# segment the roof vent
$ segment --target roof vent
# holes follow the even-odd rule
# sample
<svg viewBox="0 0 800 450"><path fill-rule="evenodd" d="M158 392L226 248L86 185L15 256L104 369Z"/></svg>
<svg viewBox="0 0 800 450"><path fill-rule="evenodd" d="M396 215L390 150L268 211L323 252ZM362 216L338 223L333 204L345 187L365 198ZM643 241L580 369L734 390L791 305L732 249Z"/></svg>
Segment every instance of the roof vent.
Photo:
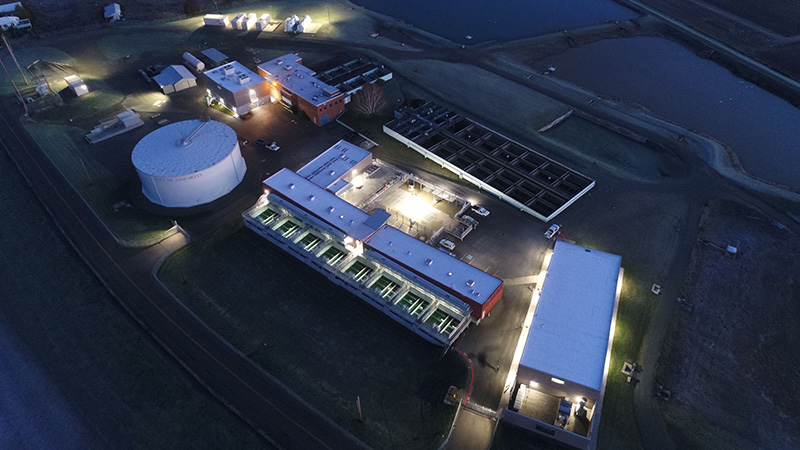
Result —
<svg viewBox="0 0 800 450"><path fill-rule="evenodd" d="M344 215L340 215L339 217L340 219L344 219Z"/></svg>
<svg viewBox="0 0 800 450"><path fill-rule="evenodd" d="M466 283L466 285L470 287L474 286L475 282L474 280L468 280Z"/></svg>
<svg viewBox="0 0 800 450"><path fill-rule="evenodd" d="M309 195L308 198L310 201L314 201L315 197L313 194L311 195Z"/></svg>
<svg viewBox="0 0 800 450"><path fill-rule="evenodd" d="M453 274L453 272L448 272L447 274L448 276L452 276Z"/></svg>
<svg viewBox="0 0 800 450"><path fill-rule="evenodd" d="M433 264L433 260L431 259L427 259L426 261L426 265L431 266Z"/></svg>
<svg viewBox="0 0 800 450"><path fill-rule="evenodd" d="M331 205L328 209L329 214L334 212L334 209L336 209L332 206Z"/></svg>
<svg viewBox="0 0 800 450"><path fill-rule="evenodd" d="M290 183L289 185L289 189L293 189L295 188L295 184L294 183Z"/></svg>
<svg viewBox="0 0 800 450"><path fill-rule="evenodd" d="M335 171L331 170L329 174L331 175L329 176L333 176L335 175Z"/></svg>
<svg viewBox="0 0 800 450"><path fill-rule="evenodd" d="M283 60L277 60L276 63L277 65L281 65L283 64Z"/></svg>

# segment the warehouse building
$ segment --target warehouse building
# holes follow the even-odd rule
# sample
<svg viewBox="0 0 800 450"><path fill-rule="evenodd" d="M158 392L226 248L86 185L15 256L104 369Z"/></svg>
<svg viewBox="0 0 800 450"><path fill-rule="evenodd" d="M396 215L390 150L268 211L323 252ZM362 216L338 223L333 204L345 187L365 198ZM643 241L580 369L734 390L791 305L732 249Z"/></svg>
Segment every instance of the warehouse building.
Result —
<svg viewBox="0 0 800 450"><path fill-rule="evenodd" d="M318 127L324 125L336 119L344 110L345 103L343 94L335 87L316 79L314 71L302 65L302 58L291 53L258 65L258 71L269 83L270 94L274 102L279 102L288 109L296 113L303 111Z"/></svg>
<svg viewBox="0 0 800 450"><path fill-rule="evenodd" d="M162 70L160 74L155 76L153 79L160 87L164 94L169 94L173 93L196 86L196 77L185 67L181 65L171 65Z"/></svg>
<svg viewBox="0 0 800 450"><path fill-rule="evenodd" d="M503 413L503 420L579 449L588 449L595 445L611 353L616 316L623 275L620 256L582 247L560 240L555 244L516 375L516 380L510 403Z"/></svg>
<svg viewBox="0 0 800 450"><path fill-rule="evenodd" d="M339 178L352 175L371 159L354 150L355 146L341 141L296 173L284 168L264 181L265 193L254 206L243 214L245 225L326 276L329 280L346 289L429 342L442 346L450 346L470 324L480 322L503 295L503 282L494 277L386 224L390 215L380 208L369 215L331 192L343 184ZM343 155L348 157L343 164L332 159L344 160Z"/></svg>
<svg viewBox="0 0 800 450"><path fill-rule="evenodd" d="M266 80L262 77L248 69L237 61L234 61L204 72L209 100L215 100L238 116L270 102L270 91Z"/></svg>

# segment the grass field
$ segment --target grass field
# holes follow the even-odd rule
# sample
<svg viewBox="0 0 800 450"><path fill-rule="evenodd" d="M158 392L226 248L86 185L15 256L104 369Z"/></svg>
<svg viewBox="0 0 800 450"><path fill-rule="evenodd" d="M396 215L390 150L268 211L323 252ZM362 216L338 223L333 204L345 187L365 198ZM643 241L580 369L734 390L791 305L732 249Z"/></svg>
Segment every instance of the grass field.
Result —
<svg viewBox="0 0 800 450"><path fill-rule="evenodd" d="M157 241L167 236L172 225L169 220L138 212L131 208L122 208L116 213L112 206L120 201L128 198L124 181L108 172L91 154L83 139L84 130L75 127L38 123L25 123L26 128L64 176L77 190L117 238L128 243L141 244Z"/></svg>
<svg viewBox="0 0 800 450"><path fill-rule="evenodd" d="M0 447L36 450L57 448L106 449L163 449L266 448L266 444L248 427L198 385L131 320L89 271L56 229L3 150L0 154L0 205L6 213L0 224L0 256L5 261L0 267L1 298L0 307L0 355L3 386L0 398Z"/></svg>
<svg viewBox="0 0 800 450"><path fill-rule="evenodd" d="M800 447L800 431L792 418L792 411L800 399L796 379L800 364L795 356L800 337L796 323L800 320L799 292L792 274L800 273L800 240L797 235L768 220L755 211L733 203L718 201L707 204L699 238L719 246L736 245L740 251L736 258L729 257L725 251L698 241L693 250L689 272L682 286L682 295L691 303L691 310L678 307L659 363L658 374L665 387L673 392L673 398L660 405L679 449L784 449Z"/></svg>
<svg viewBox="0 0 800 450"><path fill-rule="evenodd" d="M468 379L465 364L451 354L439 361L441 349L434 347L329 281L317 272L245 228L241 227L232 233L222 233L211 239L185 247L168 259L159 274L175 294L215 330L316 408L369 445L379 448L429 449L437 446L451 425L455 408L442 405L444 392L450 384L464 386ZM357 395L361 399L365 420L358 423L355 402Z"/></svg>
<svg viewBox="0 0 800 450"><path fill-rule="evenodd" d="M703 0L708 3L761 26L786 36L792 36L800 34L800 3L793 0L770 0L756 4L745 0Z"/></svg>

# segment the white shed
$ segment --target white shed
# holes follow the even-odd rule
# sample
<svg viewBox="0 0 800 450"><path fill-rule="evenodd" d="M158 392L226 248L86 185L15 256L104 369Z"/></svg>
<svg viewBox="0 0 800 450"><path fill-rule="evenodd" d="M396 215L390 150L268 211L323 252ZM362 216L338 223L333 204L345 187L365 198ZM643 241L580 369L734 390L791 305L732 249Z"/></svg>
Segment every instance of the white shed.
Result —
<svg viewBox="0 0 800 450"><path fill-rule="evenodd" d="M20 21L18 17L14 16L6 16L4 17L0 17L0 30L7 30L12 28L16 28Z"/></svg>
<svg viewBox="0 0 800 450"><path fill-rule="evenodd" d="M204 16L204 26L214 26L227 27L230 23L229 16L225 15L215 14L208 14Z"/></svg>
<svg viewBox="0 0 800 450"><path fill-rule="evenodd" d="M166 68L158 75L153 78L160 86L164 94L168 94L176 92L196 86L196 77L185 67L181 65L171 65Z"/></svg>
<svg viewBox="0 0 800 450"><path fill-rule="evenodd" d="M80 78L75 75L71 75L64 78L65 81L70 90L78 97L79 97L89 92L88 88L84 82Z"/></svg>
<svg viewBox="0 0 800 450"><path fill-rule="evenodd" d="M268 14L263 14L257 21L255 25L257 31L263 31L269 26L270 20L270 15Z"/></svg>
<svg viewBox="0 0 800 450"><path fill-rule="evenodd" d="M121 20L122 16L121 9L120 5L117 3L113 3L108 5L104 9L104 17L111 22Z"/></svg>

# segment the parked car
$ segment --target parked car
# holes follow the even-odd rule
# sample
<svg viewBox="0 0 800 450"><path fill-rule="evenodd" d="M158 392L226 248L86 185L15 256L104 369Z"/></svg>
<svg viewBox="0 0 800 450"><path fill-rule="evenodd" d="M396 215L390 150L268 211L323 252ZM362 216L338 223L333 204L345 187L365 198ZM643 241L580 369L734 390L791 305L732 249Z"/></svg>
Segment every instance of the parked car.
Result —
<svg viewBox="0 0 800 450"><path fill-rule="evenodd" d="M474 205L471 207L471 211L478 215L482 217L486 217L490 215L490 211L478 205Z"/></svg>
<svg viewBox="0 0 800 450"><path fill-rule="evenodd" d="M548 239L552 239L558 235L560 231L561 227L559 224L552 224L545 233L544 236Z"/></svg>
<svg viewBox="0 0 800 450"><path fill-rule="evenodd" d="M280 148L277 144L277 143L273 141L272 143L267 146L269 149L275 152L276 152L281 149Z"/></svg>
<svg viewBox="0 0 800 450"><path fill-rule="evenodd" d="M261 146L266 148L269 145L266 140L262 139L258 139L255 141L256 145Z"/></svg>
<svg viewBox="0 0 800 450"><path fill-rule="evenodd" d="M441 247L439 247L438 250L440 250L442 252L447 254L452 257L456 257L456 254L453 252Z"/></svg>
<svg viewBox="0 0 800 450"><path fill-rule="evenodd" d="M474 218L468 215L463 215L461 218L462 222L469 224L473 226L473 228L477 228L479 224L479 222Z"/></svg>
<svg viewBox="0 0 800 450"><path fill-rule="evenodd" d="M455 243L446 239L441 239L439 242L439 246L440 246L450 251L454 250L455 248Z"/></svg>

